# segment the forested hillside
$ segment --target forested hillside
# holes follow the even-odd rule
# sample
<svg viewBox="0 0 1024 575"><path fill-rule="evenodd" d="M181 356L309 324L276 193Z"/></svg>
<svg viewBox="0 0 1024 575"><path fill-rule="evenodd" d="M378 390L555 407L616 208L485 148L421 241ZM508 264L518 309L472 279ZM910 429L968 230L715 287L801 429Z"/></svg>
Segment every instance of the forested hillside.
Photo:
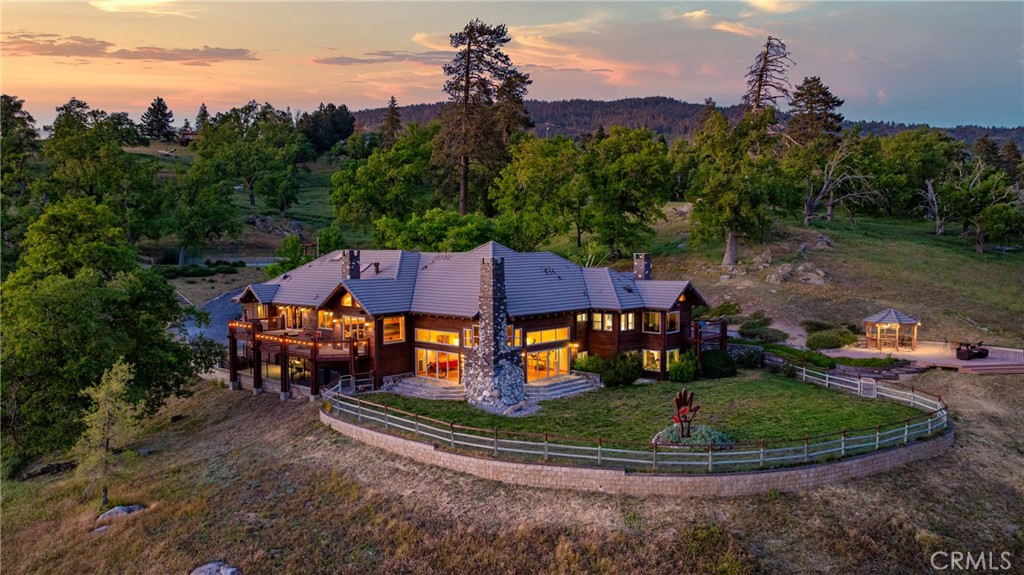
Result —
<svg viewBox="0 0 1024 575"><path fill-rule="evenodd" d="M571 137L595 132L600 126L608 127L614 125L636 128L648 128L670 140L681 138L691 139L701 126L701 111L705 108L704 104L689 103L667 97L656 96L608 101L577 99L554 101L528 100L525 104L534 123L532 131L537 136L565 135ZM996 143L1001 146L1005 141L1012 141L1019 147L1024 147L1024 126L1009 128L964 125L953 127L939 127L955 139L971 145L985 133ZM845 121L842 126L847 130L859 126L863 132L879 136L890 136L897 133L928 126L924 124L910 124L899 122L867 121ZM436 118L443 102L429 104L419 104L398 107L403 121L425 123ZM385 116L386 107L353 112L359 130L370 131L378 129ZM744 112L741 105L718 107L733 122L737 122ZM788 120L788 114L779 114L782 121Z"/></svg>

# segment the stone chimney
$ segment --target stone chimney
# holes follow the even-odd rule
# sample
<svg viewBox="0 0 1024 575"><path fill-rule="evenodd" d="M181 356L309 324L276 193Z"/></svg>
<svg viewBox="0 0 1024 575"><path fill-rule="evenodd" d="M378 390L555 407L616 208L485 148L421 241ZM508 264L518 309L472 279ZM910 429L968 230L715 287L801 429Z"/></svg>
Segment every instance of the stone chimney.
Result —
<svg viewBox="0 0 1024 575"><path fill-rule="evenodd" d="M634 253L634 278L639 281L643 280L647 281L652 280L652 264L651 255L648 253Z"/></svg>
<svg viewBox="0 0 1024 575"><path fill-rule="evenodd" d="M504 258L483 258L480 269L479 328L480 339L478 347L465 355L463 378L467 400L472 405L494 412L501 412L525 400L525 375L520 351L511 348L507 337L508 311L505 284Z"/></svg>
<svg viewBox="0 0 1024 575"><path fill-rule="evenodd" d="M343 269L343 280L352 279L360 279L360 250L345 250L342 255Z"/></svg>

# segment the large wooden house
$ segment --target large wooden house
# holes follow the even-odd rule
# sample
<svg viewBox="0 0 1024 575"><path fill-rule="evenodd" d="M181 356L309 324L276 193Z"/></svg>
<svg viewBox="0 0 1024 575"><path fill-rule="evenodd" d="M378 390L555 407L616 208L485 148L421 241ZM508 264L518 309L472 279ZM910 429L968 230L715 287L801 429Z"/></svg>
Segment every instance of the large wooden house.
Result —
<svg viewBox="0 0 1024 575"><path fill-rule="evenodd" d="M689 281L653 281L650 254L635 254L632 274L604 268L584 268L549 252L520 253L492 241L466 253L424 253L393 250L337 250L265 283L248 286L237 299L243 306L243 318L229 324L229 363L233 385L241 370L249 370L257 389L265 376L280 379L282 393L288 393L291 383L306 383L315 397L322 387L342 378L354 379L368 388L379 388L387 378L405 375L431 379L450 386L463 386L469 403L494 407L512 405L524 399L525 385L568 374L575 359L589 353L608 357L620 352L638 352L649 377L663 378L668 364L685 350L700 342L690 315L693 306L706 303Z"/></svg>

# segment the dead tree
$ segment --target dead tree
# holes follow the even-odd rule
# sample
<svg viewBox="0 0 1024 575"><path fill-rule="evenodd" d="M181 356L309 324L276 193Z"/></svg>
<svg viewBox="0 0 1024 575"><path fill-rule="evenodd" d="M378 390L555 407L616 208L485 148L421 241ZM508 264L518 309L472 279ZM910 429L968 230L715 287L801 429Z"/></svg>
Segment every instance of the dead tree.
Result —
<svg viewBox="0 0 1024 575"><path fill-rule="evenodd" d="M826 221L834 221L834 210L837 205L844 205L851 208L882 197L880 192L873 184L872 177L859 171L849 163L854 147L848 140L844 140L840 145L828 158L823 168L817 173L818 179L813 173L805 177L804 212L803 216L804 226L808 225L823 205L826 210Z"/></svg>

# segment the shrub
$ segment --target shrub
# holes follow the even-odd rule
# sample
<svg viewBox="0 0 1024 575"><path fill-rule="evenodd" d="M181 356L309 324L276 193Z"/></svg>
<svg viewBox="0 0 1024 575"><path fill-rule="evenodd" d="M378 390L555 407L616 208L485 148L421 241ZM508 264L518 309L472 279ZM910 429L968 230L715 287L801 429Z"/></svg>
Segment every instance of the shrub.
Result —
<svg viewBox="0 0 1024 575"><path fill-rule="evenodd" d="M709 444L716 445L726 445L734 443L732 438L726 434L702 424L692 425L690 431L690 437L681 439L679 425L673 424L662 431L659 435L660 439L667 442L688 445L701 446L705 446Z"/></svg>
<svg viewBox="0 0 1024 575"><path fill-rule="evenodd" d="M743 327L748 327L752 329L763 328L770 326L773 320L769 317L765 316L763 311L758 310L751 314L743 323Z"/></svg>
<svg viewBox="0 0 1024 575"><path fill-rule="evenodd" d="M857 337L848 330L844 328L835 328L829 330L816 332L809 335L807 339L807 347L814 350L821 349L833 349L840 348L857 341Z"/></svg>
<svg viewBox="0 0 1024 575"><path fill-rule="evenodd" d="M643 365L640 356L636 354L632 354L620 353L607 362L604 370L601 374L603 384L608 387L615 387L629 385L633 383L643 375Z"/></svg>
<svg viewBox="0 0 1024 575"><path fill-rule="evenodd" d="M148 269L153 272L167 279L174 279L180 276L180 270L177 266L163 265L155 265Z"/></svg>
<svg viewBox="0 0 1024 575"><path fill-rule="evenodd" d="M700 365L693 350L690 350L680 356L680 358L670 363L668 367L668 378L671 382L678 383L686 383L695 380L698 376Z"/></svg>
<svg viewBox="0 0 1024 575"><path fill-rule="evenodd" d="M833 329L838 326L834 323L815 320L806 320L799 323L806 331L809 334Z"/></svg>
<svg viewBox="0 0 1024 575"><path fill-rule="evenodd" d="M237 274L238 270L233 266L228 264L218 265L213 268L214 271L219 274Z"/></svg>
<svg viewBox="0 0 1024 575"><path fill-rule="evenodd" d="M697 306L692 309L692 317L694 320L708 318L716 318L724 316L736 316L742 314L742 309L740 305L733 301L727 300L717 306L710 308L703 306Z"/></svg>
<svg viewBox="0 0 1024 575"><path fill-rule="evenodd" d="M782 366L781 370L781 374L787 378L791 378L795 377L796 373L795 367L791 364L787 363Z"/></svg>
<svg viewBox="0 0 1024 575"><path fill-rule="evenodd" d="M577 358L574 365L574 369L578 371L601 374L605 370L606 364L606 360L600 356L594 355L588 355L586 356Z"/></svg>
<svg viewBox="0 0 1024 575"><path fill-rule="evenodd" d="M759 368L762 364L762 352L761 348L749 347L738 350L734 355L734 359L739 367L748 368Z"/></svg>
<svg viewBox="0 0 1024 575"><path fill-rule="evenodd" d="M712 349L703 351L701 355L701 372L704 377L712 379L735 376L737 373L737 363L727 351L723 350Z"/></svg>
<svg viewBox="0 0 1024 575"><path fill-rule="evenodd" d="M214 275L217 273L214 269L208 267L192 265L191 264L185 266L180 269L180 275L186 277L192 278L197 277L206 277Z"/></svg>
<svg viewBox="0 0 1024 575"><path fill-rule="evenodd" d="M803 365L809 364L819 367L832 369L836 366L836 361L832 358L813 350L802 350L775 343L767 343L763 346L765 350L796 364Z"/></svg>
<svg viewBox="0 0 1024 575"><path fill-rule="evenodd" d="M775 343L785 341L789 336L786 332L765 326L755 325L755 327L750 327L749 323L745 323L738 331L740 336L745 339L767 343Z"/></svg>

